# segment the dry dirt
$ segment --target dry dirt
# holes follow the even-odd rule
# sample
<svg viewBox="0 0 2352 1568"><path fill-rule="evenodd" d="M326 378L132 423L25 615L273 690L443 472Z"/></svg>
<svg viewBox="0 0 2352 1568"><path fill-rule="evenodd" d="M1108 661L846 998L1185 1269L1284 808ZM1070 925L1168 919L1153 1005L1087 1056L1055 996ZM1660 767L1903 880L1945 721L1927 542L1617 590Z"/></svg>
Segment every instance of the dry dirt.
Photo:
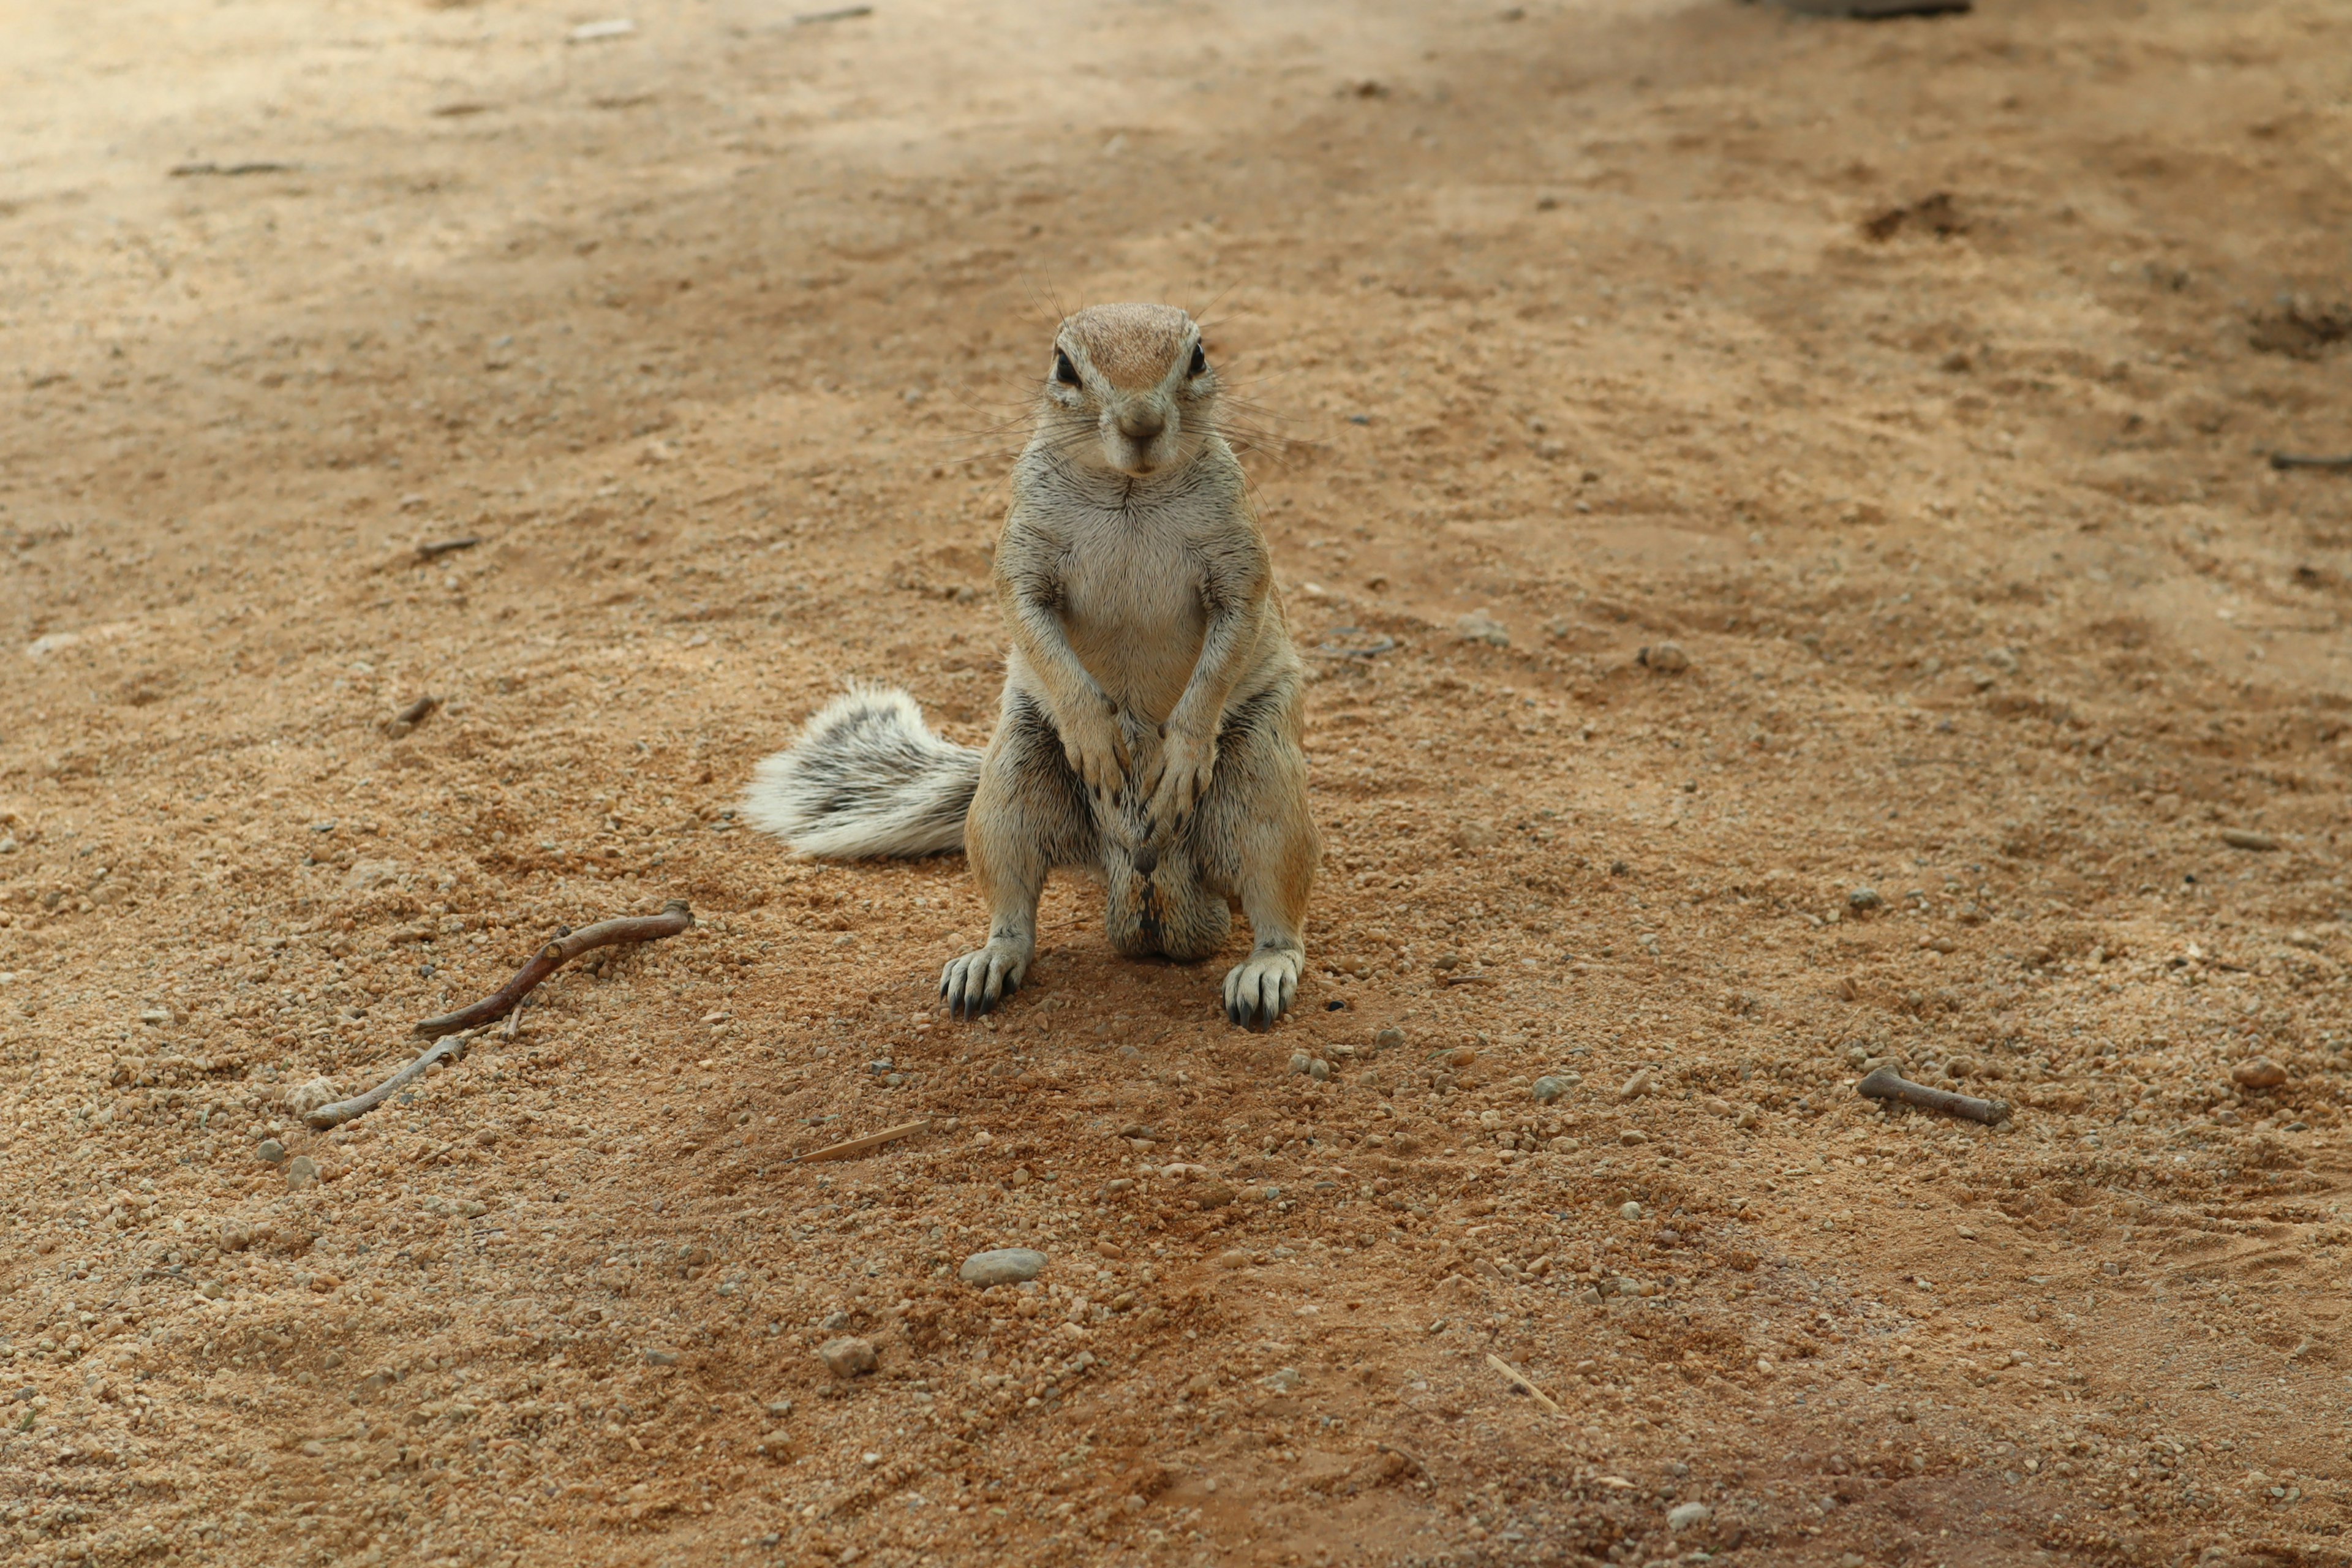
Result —
<svg viewBox="0 0 2352 1568"><path fill-rule="evenodd" d="M2317 1564L2347 1562L2347 645L2352 479L2264 466L2266 450L2349 451L2346 5L1991 0L1970 16L1860 26L1707 0L1501 5L877 0L871 15L806 23L748 0L655 0L625 36L566 43L597 12L535 1L180 5L8 7L0 187L0 520L10 567L0 718L0 1154L11 1243L0 1254L0 1557L13 1563L1635 1563ZM1007 447L1057 305L1133 296L1194 304L1262 412L1256 482L1312 685L1316 806L1328 845L1300 1013L1266 1037L1223 1026L1221 972L1115 960L1087 887L1056 884L1034 987L982 1027L932 1014L937 969L982 929L961 865L798 866L729 816L751 764L847 677L902 679L957 736L982 736L1000 666L985 565ZM355 1089L413 1054L412 1021L488 991L552 930L682 896L697 930L551 983L522 1026L339 1133L309 1133L288 1098L321 1078ZM1882 1056L2016 1103L2004 1128L1874 1112L1851 1086ZM1002 1244L1052 1255L1034 1292L959 1284L963 1257ZM933 1128L859 1162L794 1167L794 1152L927 1116ZM814 1352L838 1333L871 1341L879 1370L837 1381Z"/></svg>

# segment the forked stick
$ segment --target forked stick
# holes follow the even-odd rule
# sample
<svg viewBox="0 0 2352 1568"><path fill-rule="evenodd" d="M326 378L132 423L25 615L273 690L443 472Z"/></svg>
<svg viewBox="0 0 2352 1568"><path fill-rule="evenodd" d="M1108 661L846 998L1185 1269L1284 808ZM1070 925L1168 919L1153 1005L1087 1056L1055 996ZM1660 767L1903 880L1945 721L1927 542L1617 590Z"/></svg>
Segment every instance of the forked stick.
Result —
<svg viewBox="0 0 2352 1568"><path fill-rule="evenodd" d="M623 917L598 922L575 931L560 928L557 939L545 944L506 984L488 997L460 1011L423 1020L415 1026L414 1032L426 1039L482 1027L508 1015L541 983L569 961L594 949L620 943L646 942L679 934L694 926L694 918L686 900L671 900L659 916Z"/></svg>
<svg viewBox="0 0 2352 1568"><path fill-rule="evenodd" d="M328 1130L365 1113L439 1063L461 1059L475 1031L518 1010L536 986L568 961L598 947L661 939L690 929L695 922L686 900L672 900L658 916L616 918L573 931L560 927L558 939L544 945L507 984L486 999L457 1013L425 1020L415 1026L418 1034L439 1041L374 1089L361 1096L319 1107L307 1114L304 1121L314 1129Z"/></svg>

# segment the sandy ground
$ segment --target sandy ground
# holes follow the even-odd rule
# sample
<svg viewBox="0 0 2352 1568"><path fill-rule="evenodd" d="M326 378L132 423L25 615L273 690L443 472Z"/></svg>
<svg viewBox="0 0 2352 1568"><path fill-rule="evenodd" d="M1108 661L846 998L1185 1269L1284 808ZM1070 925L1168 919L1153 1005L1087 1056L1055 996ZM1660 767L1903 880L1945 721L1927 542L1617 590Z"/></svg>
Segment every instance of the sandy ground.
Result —
<svg viewBox="0 0 2352 1568"><path fill-rule="evenodd" d="M2348 1556L2345 854L2352 479L2264 466L2267 450L2349 452L2346 5L1990 0L1971 17L1854 26L1735 4L878 3L829 22L736 0L635 5L117 3L0 16L0 529L8 561L0 729L1 1557L13 1563L2343 1563ZM1254 471L1311 686L1315 802L1328 847L1300 1012L1265 1037L1221 1023L1221 972L1113 958L1089 888L1056 883L1034 986L983 1026L932 1013L937 969L982 930L961 864L797 865L730 816L751 766L846 678L902 680L961 739L985 733L1001 647L983 584L1006 459L1058 305L1139 296L1193 305L1260 411ZM415 1051L412 1022L489 990L553 929L690 900L690 934L563 973L504 1036L340 1132L305 1129L306 1096L367 1086ZM2003 1127L1875 1111L1852 1086L1881 1058L2016 1106ZM1015 1244L1050 1255L1034 1289L961 1284L967 1254ZM933 1128L856 1163L793 1166L795 1152L927 1117ZM814 1350L842 1336L876 1347L876 1371L839 1379Z"/></svg>

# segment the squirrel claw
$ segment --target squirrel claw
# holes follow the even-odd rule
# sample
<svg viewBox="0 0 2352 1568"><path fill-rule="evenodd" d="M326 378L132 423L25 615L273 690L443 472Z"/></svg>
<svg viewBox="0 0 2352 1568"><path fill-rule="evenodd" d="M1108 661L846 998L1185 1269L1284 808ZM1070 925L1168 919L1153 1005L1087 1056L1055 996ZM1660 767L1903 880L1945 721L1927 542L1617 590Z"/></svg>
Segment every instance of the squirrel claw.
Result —
<svg viewBox="0 0 2352 1568"><path fill-rule="evenodd" d="M1301 956L1293 951L1276 951L1255 952L1250 960L1230 971L1224 981L1225 1007L1229 1021L1243 1027L1267 1028L1290 1009L1295 999Z"/></svg>
<svg viewBox="0 0 2352 1568"><path fill-rule="evenodd" d="M1030 954L1013 942L992 942L985 947L950 962L943 972L940 995L951 1016L972 1020L991 1011L1018 990L1024 977Z"/></svg>

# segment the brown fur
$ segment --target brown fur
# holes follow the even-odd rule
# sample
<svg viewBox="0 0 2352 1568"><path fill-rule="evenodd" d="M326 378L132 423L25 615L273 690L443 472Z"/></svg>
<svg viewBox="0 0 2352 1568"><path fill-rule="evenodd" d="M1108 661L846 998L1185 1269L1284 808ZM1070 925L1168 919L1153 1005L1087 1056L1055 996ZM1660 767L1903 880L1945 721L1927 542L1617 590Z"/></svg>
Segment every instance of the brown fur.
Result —
<svg viewBox="0 0 2352 1568"><path fill-rule="evenodd" d="M1035 952L1035 910L1045 876L1055 867L1082 868L1105 880L1110 940L1120 952L1200 961L1224 944L1236 900L1254 927L1253 952L1225 976L1224 1005L1235 1021L1269 1023L1290 1006L1304 963L1304 916L1319 849L1307 805L1302 675L1239 464L1217 430L1214 371L1194 371L1198 328L1180 310L1123 304L1083 310L1061 324L1055 345L1082 375L1077 387L1050 378L1041 391L1034 432L1014 471L1014 500L994 559L997 595L1012 637L1000 724L983 757L964 837L971 865L992 911L988 944L948 965L940 994L960 1013L985 1012L1020 984Z"/></svg>

